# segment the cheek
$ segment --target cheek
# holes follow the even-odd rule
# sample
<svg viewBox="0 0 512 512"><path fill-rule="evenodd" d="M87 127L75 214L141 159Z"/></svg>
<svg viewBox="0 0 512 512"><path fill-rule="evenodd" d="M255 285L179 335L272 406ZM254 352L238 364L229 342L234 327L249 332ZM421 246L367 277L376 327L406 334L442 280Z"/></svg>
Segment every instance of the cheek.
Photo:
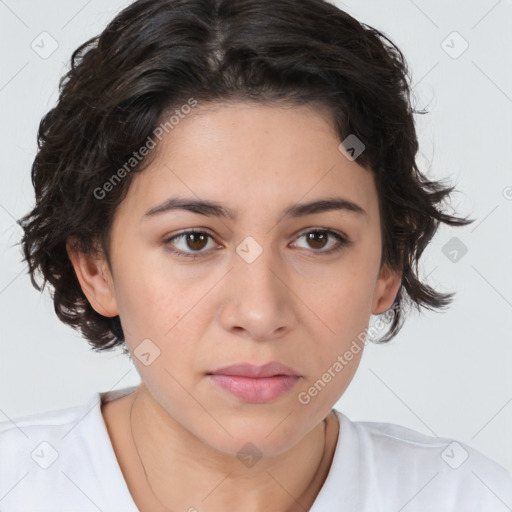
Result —
<svg viewBox="0 0 512 512"><path fill-rule="evenodd" d="M201 339L205 319L204 308L205 301L201 300L210 287L200 280L192 281L179 276L173 277L163 275L160 267L149 264L139 267L140 271L129 272L130 266L125 267L126 272L116 288L116 292L119 296L119 308L128 345L135 356L146 348L151 354L155 353L159 355L149 367L139 363L140 374L156 380L168 378L165 368L175 375L183 373L185 368L189 367L194 358L195 340Z"/></svg>
<svg viewBox="0 0 512 512"><path fill-rule="evenodd" d="M322 350L315 351L311 356L316 370L314 377L325 380L330 378L326 373L330 371L332 382L328 386L333 394L343 392L355 373L361 358L365 342L365 335L369 324L373 292L373 283L370 277L371 271L357 271L352 268L348 270L341 267L335 279L331 278L323 287L314 287L308 297L308 305L315 314L311 316L312 320L311 327L312 336L321 344Z"/></svg>
<svg viewBox="0 0 512 512"><path fill-rule="evenodd" d="M126 240L124 253L129 255L122 258L117 262L116 283L116 297L129 316L139 316L146 315L154 320L162 310L167 312L166 319L171 321L175 311L178 317L180 312L175 310L180 303L179 297L183 298L187 288L183 280L172 265L165 258L163 248L154 248L150 250L137 249L137 244Z"/></svg>
<svg viewBox="0 0 512 512"><path fill-rule="evenodd" d="M190 308L187 291L179 282L168 282L160 278L159 274L146 267L143 271L126 268L126 273L116 281L116 299L127 339L129 338L132 344L136 344L146 338L153 340L160 347L164 347L178 329L181 320Z"/></svg>
<svg viewBox="0 0 512 512"><path fill-rule="evenodd" d="M298 288L305 296L305 302L314 304L318 313L322 312L332 318L333 323L346 322L347 317L357 323L364 319L370 311L380 254L375 248L374 240L369 233L355 239L355 246L347 248L335 259L324 263L298 259L294 265L297 272L301 276L297 283Z"/></svg>
<svg viewBox="0 0 512 512"><path fill-rule="evenodd" d="M347 338L357 334L358 330L367 326L370 316L374 285L371 278L372 271L368 269L357 269L340 266L322 280L317 280L315 285L311 287L311 280L303 282L307 289L307 304L316 315L325 322L331 332L338 340Z"/></svg>
<svg viewBox="0 0 512 512"><path fill-rule="evenodd" d="M298 391L297 400L300 408L304 408L304 414L322 417L328 409L332 408L344 393L350 384L357 370L364 348L362 343L358 342L353 345L344 342L328 348L324 348L322 360L319 364L315 366L316 370L303 384Z"/></svg>

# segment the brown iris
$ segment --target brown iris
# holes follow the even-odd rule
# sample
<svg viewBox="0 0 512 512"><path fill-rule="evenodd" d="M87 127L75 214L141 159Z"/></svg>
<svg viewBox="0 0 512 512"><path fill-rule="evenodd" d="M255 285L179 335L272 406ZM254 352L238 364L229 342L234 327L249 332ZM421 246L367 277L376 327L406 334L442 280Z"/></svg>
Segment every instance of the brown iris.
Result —
<svg viewBox="0 0 512 512"><path fill-rule="evenodd" d="M196 250L203 249L207 243L208 239L208 235L203 233L197 233L194 232L185 234L187 246L191 249Z"/></svg>
<svg viewBox="0 0 512 512"><path fill-rule="evenodd" d="M328 237L323 231L315 231L307 234L307 239L309 244L314 248L320 249L324 247L326 244ZM314 244L319 244L317 243L321 244L319 246Z"/></svg>

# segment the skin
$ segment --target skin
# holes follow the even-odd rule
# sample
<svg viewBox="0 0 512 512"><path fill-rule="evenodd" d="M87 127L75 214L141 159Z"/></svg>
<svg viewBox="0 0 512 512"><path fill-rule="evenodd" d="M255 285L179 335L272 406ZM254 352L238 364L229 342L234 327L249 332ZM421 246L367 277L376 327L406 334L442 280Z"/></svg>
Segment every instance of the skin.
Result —
<svg viewBox="0 0 512 512"><path fill-rule="evenodd" d="M339 141L327 113L306 106L292 107L236 103L198 106L175 126L156 148L156 157L142 173L135 175L127 196L116 211L111 236L112 269L101 255L95 257L77 253L68 243L68 252L85 295L97 312L105 316L120 315L128 346L142 381L135 393L102 405L102 410L117 457L131 493L140 510L163 510L149 488L131 437L129 411L136 397L132 420L133 436L156 496L170 510L228 511L301 511L309 509L327 476L337 441L339 426L331 410L353 379L363 349L305 405L298 401L299 392L308 390L367 327L371 314L378 315L392 306L402 275L380 266L381 239L377 189L371 172L350 160L338 149ZM292 390L268 403L247 403L212 383L205 373L230 364L246 362L261 364L275 360L295 368L302 377ZM144 212L173 196L216 201L238 211L236 220L177 210L144 219ZM327 197L342 197L360 205L367 214L359 215L343 210L334 210L291 219L280 219L287 206ZM315 227L341 232L353 243L330 255L321 253L339 244L331 234L326 241L308 241L305 235ZM211 235L208 239L188 243L183 236L166 245L201 256L193 260L167 251L165 240L191 227ZM235 250L248 235L254 238L264 251L249 264ZM161 352L148 367L133 353L147 337ZM262 458L250 468L241 463L236 453L249 441L262 453Z"/></svg>

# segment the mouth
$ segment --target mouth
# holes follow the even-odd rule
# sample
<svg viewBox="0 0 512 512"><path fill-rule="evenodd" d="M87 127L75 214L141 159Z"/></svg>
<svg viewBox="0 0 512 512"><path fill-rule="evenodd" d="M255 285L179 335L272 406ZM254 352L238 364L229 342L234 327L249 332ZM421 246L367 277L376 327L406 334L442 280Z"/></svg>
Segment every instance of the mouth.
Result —
<svg viewBox="0 0 512 512"><path fill-rule="evenodd" d="M299 373L292 368L277 362L272 362L261 366L256 366L249 364L239 364L233 365L216 370L207 374L210 380L224 390L229 392L238 398L246 402L253 403L263 403L271 401L288 392L293 388L302 377Z"/></svg>
<svg viewBox="0 0 512 512"><path fill-rule="evenodd" d="M275 361L259 366L248 363L243 363L227 366L208 373L208 375L214 375L218 374L245 377L258 378L280 376L300 376L300 374L292 368L278 362Z"/></svg>

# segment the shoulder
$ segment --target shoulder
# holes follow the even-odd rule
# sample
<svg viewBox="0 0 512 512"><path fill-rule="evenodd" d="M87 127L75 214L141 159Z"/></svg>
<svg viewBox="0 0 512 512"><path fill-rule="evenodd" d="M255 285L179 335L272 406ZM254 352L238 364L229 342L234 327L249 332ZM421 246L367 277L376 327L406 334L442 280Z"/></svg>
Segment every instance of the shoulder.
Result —
<svg viewBox="0 0 512 512"><path fill-rule="evenodd" d="M121 502L126 510L132 510L122 477L101 413L101 393L94 393L84 405L22 416L0 422L0 494L2 511L42 511L70 510L81 511L90 510L91 501L103 505L102 510L114 510Z"/></svg>
<svg viewBox="0 0 512 512"><path fill-rule="evenodd" d="M60 444L76 423L83 408L77 406L63 409L48 411L40 413L20 416L12 420L7 420L0 422L0 470L6 469L6 461L15 456L35 458L34 462L42 463L37 454L40 454L42 449L47 448L46 455L50 454L50 443ZM47 442L40 446L43 441Z"/></svg>
<svg viewBox="0 0 512 512"><path fill-rule="evenodd" d="M445 510L459 510L479 512L509 510L512 505L512 473L465 443L447 438L429 436L399 425L373 422L351 422L339 412L341 437L345 426L345 432L357 446L358 457L370 476L379 493L394 506L411 498L418 511L428 510L434 504L443 506Z"/></svg>
<svg viewBox="0 0 512 512"><path fill-rule="evenodd" d="M68 474L66 470L69 465L72 450L79 457L83 447L76 427L82 407L70 407L68 408L23 416L0 422L0 493L4 510L45 510L44 505L50 494L66 485L65 479ZM60 504L54 501L53 505Z"/></svg>

